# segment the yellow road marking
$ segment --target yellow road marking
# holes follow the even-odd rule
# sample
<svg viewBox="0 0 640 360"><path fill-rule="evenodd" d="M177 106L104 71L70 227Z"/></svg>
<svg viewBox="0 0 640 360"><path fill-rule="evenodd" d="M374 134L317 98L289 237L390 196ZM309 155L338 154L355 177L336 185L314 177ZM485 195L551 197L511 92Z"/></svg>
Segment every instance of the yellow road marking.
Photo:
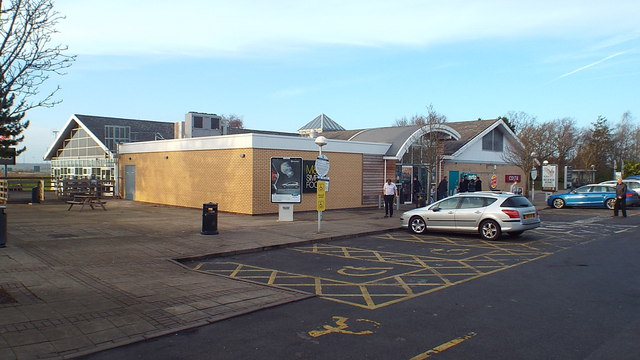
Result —
<svg viewBox="0 0 640 360"><path fill-rule="evenodd" d="M432 355L440 353L449 349L477 335L475 332L471 332L466 335L452 340L442 344L427 351L411 358L410 360L423 360L428 358Z"/></svg>
<svg viewBox="0 0 640 360"><path fill-rule="evenodd" d="M345 266L336 272L340 273L339 274L347 276L362 277L381 275L385 273L389 270L393 270L393 268L391 267L379 268L381 267L363 267ZM355 271L351 274L350 271Z"/></svg>
<svg viewBox="0 0 640 360"><path fill-rule="evenodd" d="M313 330L308 332L309 335L313 337L317 337L333 333L337 333L353 335L369 335L375 333L370 330L365 330L357 332L353 331L347 330L349 327L347 323L348 318L339 316L333 316L332 318L335 322L336 326L328 325L324 325L321 327L325 330ZM380 323L371 320L363 319L358 319L355 321L362 322L366 322L374 325L375 327L379 327Z"/></svg>

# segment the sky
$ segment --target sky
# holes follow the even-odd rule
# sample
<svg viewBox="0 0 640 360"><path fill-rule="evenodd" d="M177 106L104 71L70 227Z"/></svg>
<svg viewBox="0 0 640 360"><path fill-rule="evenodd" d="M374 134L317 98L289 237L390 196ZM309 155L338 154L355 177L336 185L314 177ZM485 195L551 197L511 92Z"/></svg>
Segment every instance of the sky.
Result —
<svg viewBox="0 0 640 360"><path fill-rule="evenodd" d="M59 86L56 98L62 102L55 107L30 110L26 116L31 125L25 132L27 150L17 158L18 163L41 162L55 135L73 114L78 114L162 121L182 121L188 111L241 116L245 128L295 132L322 112L347 129L392 126L396 119L426 113L429 105L452 122L495 118L511 111L524 112L542 121L569 117L585 128L602 115L615 124L625 112L630 112L637 123L640 116L640 2L636 0L521 0L441 0L327 0L319 1L291 0L110 0L55 0L55 9L65 16L52 43L69 45L68 53L79 56L66 75L53 77L40 89L44 92Z"/></svg>

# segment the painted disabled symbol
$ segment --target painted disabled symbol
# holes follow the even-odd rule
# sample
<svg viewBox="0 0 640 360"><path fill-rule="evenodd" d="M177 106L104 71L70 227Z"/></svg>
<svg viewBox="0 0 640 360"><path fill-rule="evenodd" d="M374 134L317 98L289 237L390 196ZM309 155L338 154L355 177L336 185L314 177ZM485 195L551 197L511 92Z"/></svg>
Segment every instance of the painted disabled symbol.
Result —
<svg viewBox="0 0 640 360"><path fill-rule="evenodd" d="M308 332L309 335L313 337L318 337L329 334L334 333L346 334L353 335L370 335L374 333L374 332L370 330L356 331L346 330L350 327L347 323L348 318L339 316L333 316L332 318L335 322L336 326L328 325L324 325L321 327L325 330L313 330ZM371 324L376 328L380 326L380 323L371 320L363 319L357 319L356 322L362 322L366 323Z"/></svg>

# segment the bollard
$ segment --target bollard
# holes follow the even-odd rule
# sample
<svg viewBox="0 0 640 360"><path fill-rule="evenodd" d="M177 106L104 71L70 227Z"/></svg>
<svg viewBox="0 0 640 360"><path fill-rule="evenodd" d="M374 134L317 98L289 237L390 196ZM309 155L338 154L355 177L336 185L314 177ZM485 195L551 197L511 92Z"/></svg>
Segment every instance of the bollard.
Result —
<svg viewBox="0 0 640 360"><path fill-rule="evenodd" d="M5 212L6 206L0 206L0 248L4 248L7 240L7 217Z"/></svg>
<svg viewBox="0 0 640 360"><path fill-rule="evenodd" d="M203 204L202 219L202 229L201 234L206 235L214 235L218 234L217 227L217 213L218 203L209 203Z"/></svg>

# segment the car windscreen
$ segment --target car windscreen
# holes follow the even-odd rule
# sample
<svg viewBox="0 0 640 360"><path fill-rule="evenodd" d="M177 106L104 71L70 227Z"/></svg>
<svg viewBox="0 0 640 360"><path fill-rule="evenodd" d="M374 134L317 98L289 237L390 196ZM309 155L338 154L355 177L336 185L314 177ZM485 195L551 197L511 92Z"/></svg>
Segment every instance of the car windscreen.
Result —
<svg viewBox="0 0 640 360"><path fill-rule="evenodd" d="M530 207L534 205L526 198L527 197L522 196L514 196L507 198L501 205L501 207Z"/></svg>

